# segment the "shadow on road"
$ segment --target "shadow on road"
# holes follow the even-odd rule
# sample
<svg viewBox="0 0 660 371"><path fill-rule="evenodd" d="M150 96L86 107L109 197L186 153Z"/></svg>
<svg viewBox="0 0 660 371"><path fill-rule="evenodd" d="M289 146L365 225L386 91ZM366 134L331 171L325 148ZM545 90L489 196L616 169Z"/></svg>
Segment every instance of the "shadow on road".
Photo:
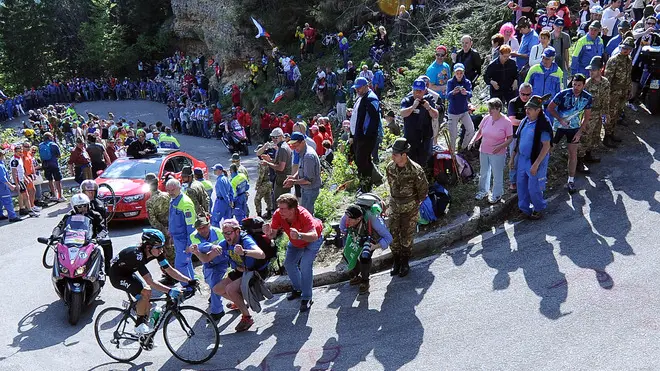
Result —
<svg viewBox="0 0 660 371"><path fill-rule="evenodd" d="M132 362L125 363L121 362L109 362L94 367L87 370L88 371L118 370L131 371L143 371L152 369L153 362L144 362L140 364L135 364Z"/></svg>
<svg viewBox="0 0 660 371"><path fill-rule="evenodd" d="M93 314L97 306L103 304L103 301L97 300L93 302L91 306L86 306L77 325L72 327L67 321L67 308L63 301L59 300L51 303L42 305L34 309L25 315L17 324L17 334L9 346L19 349L18 352L23 352L43 349L58 344L62 343L66 346L73 346L79 342L65 343L66 339L76 334L93 321Z"/></svg>

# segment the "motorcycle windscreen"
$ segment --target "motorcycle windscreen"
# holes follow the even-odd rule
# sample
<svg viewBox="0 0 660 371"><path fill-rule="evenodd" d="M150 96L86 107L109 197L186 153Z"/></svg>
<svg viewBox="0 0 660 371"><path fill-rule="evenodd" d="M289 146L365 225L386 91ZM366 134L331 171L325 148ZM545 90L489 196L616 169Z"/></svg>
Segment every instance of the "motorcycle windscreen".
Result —
<svg viewBox="0 0 660 371"><path fill-rule="evenodd" d="M71 247L76 246L80 247L86 244L90 241L92 236L91 225L91 219L84 215L80 215L76 214L69 217L66 223L64 233L64 245Z"/></svg>

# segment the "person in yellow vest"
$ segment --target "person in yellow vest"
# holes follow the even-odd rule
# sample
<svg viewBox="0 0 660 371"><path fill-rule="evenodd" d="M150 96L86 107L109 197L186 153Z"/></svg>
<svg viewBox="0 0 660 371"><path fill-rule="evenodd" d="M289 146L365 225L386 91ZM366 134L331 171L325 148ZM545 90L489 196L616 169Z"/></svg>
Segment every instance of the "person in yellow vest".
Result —
<svg viewBox="0 0 660 371"><path fill-rule="evenodd" d="M160 145L159 146L160 138L160 132L156 129L151 132L151 138L150 138L146 141L151 142L157 149Z"/></svg>
<svg viewBox="0 0 660 371"><path fill-rule="evenodd" d="M212 203L211 201L214 188L212 183L208 180L204 178L203 170L201 168L197 167L193 170L195 180L199 181L203 186L208 196L210 202L209 205L209 209L210 211L212 207Z"/></svg>
<svg viewBox="0 0 660 371"><path fill-rule="evenodd" d="M171 133L171 128L167 127L166 129L165 127L165 133L159 136L159 143L158 147L163 148L175 149L179 149L180 145L178 141Z"/></svg>
<svg viewBox="0 0 660 371"><path fill-rule="evenodd" d="M231 183L234 193L234 203L233 212L236 219L240 222L249 215L249 209L247 204L248 196L249 182L247 178L243 173L239 172L237 165L233 164L230 167L230 173Z"/></svg>

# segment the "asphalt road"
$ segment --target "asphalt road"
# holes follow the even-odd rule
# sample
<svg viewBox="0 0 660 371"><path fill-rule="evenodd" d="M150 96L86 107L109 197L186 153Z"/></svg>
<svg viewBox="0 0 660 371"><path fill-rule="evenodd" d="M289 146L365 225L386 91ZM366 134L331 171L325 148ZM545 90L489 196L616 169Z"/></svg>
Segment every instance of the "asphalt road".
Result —
<svg viewBox="0 0 660 371"><path fill-rule="evenodd" d="M98 305L88 310L77 327L66 323L66 309L52 290L48 271L41 267L42 247L35 242L36 236L48 233L65 209L57 206L43 212L42 217L11 225L0 221L0 280L5 281L6 299L0 302L0 370L176 370L187 369L212 370L244 369L251 370L457 370L496 369L603 370L660 369L657 355L660 350L657 285L657 227L660 222L659 154L660 132L637 125L625 130L626 147L606 155L590 177L577 181L584 190L571 197L561 192L551 203L543 221L505 224L495 231L480 236L445 253L416 263L409 277L392 279L387 273L372 277L370 296L357 296L357 289L345 283L314 289L314 305L308 314L300 315L296 305L279 296L269 301L260 314L255 314L255 325L247 333L232 333L239 318L235 315L222 319L221 348L209 363L192 368L171 357L159 335L154 351L144 353L132 364L114 363L100 350L94 338L92 320L104 307L120 305L123 295L107 286L97 301ZM113 230L113 240L116 247L132 244L140 227L123 225ZM192 298L191 303L205 308L206 296ZM187 141L203 148L208 141L183 137ZM213 149L200 150L213 157Z"/></svg>

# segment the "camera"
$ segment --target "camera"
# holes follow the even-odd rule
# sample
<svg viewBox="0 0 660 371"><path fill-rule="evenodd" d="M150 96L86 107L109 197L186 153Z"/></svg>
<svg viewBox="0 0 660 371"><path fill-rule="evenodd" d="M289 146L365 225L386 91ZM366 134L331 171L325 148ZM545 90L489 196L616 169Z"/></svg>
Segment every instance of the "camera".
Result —
<svg viewBox="0 0 660 371"><path fill-rule="evenodd" d="M371 247L372 239L371 237L367 237L363 240L362 245L361 259L362 258L367 259L371 257Z"/></svg>

